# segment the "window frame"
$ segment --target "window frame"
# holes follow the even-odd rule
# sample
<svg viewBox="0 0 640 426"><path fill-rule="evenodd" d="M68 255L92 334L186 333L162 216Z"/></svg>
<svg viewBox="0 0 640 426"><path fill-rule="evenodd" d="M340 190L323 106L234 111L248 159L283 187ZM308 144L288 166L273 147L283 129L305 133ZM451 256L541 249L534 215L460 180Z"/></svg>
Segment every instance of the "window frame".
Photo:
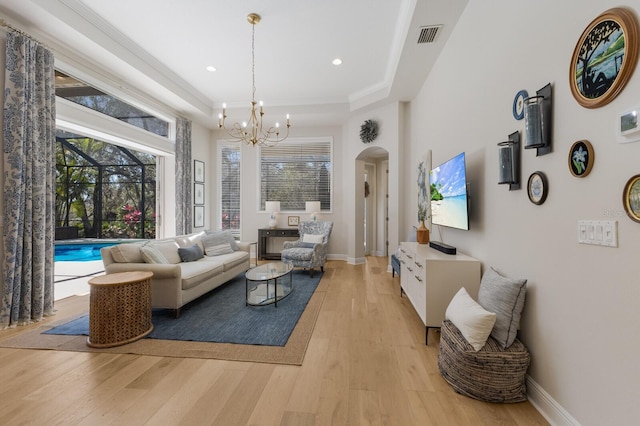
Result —
<svg viewBox="0 0 640 426"><path fill-rule="evenodd" d="M238 229L232 229L232 235L237 239L241 237L243 220L242 219L242 156L243 158L241 145L236 142L225 140L219 140L217 144L217 162L216 160L217 176L217 193L216 200L217 198L216 219L217 229L222 229L222 209L223 205L222 200L223 195L222 184L223 178L222 174L223 170L222 164L223 154L223 149L230 148L237 150L239 157L239 170L238 174L239 178L240 195L239 200L239 219L240 223Z"/></svg>
<svg viewBox="0 0 640 426"><path fill-rule="evenodd" d="M319 137L307 137L289 138L283 142L279 142L277 146L286 145L301 145L313 143L329 143L329 161L330 165L329 182L329 198L330 208L326 210L321 210L321 214L332 214L334 203L334 175L335 171L334 156L334 139L330 136L323 136ZM263 213L267 213L263 207L262 192L262 153L264 148L260 147L256 160L257 164L257 171L256 176L257 182L256 211ZM283 208L280 212L285 213L306 213L304 208L297 210L287 210ZM279 200L263 200L266 201L281 201ZM317 200L306 200L309 201L319 201Z"/></svg>

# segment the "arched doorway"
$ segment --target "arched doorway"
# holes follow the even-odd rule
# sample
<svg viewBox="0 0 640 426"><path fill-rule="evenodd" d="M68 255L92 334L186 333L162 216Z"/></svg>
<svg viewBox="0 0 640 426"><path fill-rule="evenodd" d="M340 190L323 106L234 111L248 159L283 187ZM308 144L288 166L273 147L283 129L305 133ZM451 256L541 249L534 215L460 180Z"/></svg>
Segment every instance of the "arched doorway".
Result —
<svg viewBox="0 0 640 426"><path fill-rule="evenodd" d="M361 194L362 209L357 209L356 224L360 228L356 233L356 247L361 248L364 256L388 256L389 214L388 174L389 164L389 154L386 149L378 147L369 147L360 153L356 159L356 169L358 174L357 181L362 183L362 190L355 193Z"/></svg>

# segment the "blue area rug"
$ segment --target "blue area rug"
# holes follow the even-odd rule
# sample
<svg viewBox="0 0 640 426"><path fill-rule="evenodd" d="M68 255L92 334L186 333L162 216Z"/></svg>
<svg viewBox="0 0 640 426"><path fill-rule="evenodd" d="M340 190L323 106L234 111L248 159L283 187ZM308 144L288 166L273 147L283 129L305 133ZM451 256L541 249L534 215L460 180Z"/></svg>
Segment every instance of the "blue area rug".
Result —
<svg viewBox="0 0 640 426"><path fill-rule="evenodd" d="M271 305L261 306L245 306L245 283L244 272L227 283L183 307L180 318L174 319L172 310L154 309L152 316L153 330L146 338L157 339L246 344L252 345L281 346L285 345L321 279L322 273L317 270L312 279L307 271L295 269L292 273L294 290L290 295L278 302L278 306ZM89 335L89 317L86 315L44 332L43 334Z"/></svg>

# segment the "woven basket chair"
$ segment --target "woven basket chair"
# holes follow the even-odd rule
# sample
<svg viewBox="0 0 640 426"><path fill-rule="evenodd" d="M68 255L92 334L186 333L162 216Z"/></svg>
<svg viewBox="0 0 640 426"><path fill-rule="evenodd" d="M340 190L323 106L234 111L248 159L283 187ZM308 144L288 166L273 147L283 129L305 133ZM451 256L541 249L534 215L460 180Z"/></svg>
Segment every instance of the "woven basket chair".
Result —
<svg viewBox="0 0 640 426"><path fill-rule="evenodd" d="M454 324L446 319L441 326L440 349L438 360L438 366L443 377L453 388L456 392L478 400L501 403L511 403L527 401L525 380L526 372L530 363L530 355L527 349L517 338L509 348L503 349L491 336L481 351L475 352L473 347L468 343Z"/></svg>

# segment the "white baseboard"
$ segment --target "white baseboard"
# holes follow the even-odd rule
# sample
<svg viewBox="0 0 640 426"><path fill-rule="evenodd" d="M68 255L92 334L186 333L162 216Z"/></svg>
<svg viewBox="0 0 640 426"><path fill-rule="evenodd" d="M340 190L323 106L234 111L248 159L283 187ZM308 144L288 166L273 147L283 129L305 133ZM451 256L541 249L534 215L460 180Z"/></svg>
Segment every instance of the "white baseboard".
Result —
<svg viewBox="0 0 640 426"><path fill-rule="evenodd" d="M580 423L575 419L561 406L541 387L529 376L527 376L526 381L528 398L531 403L545 418L551 425L558 426L580 426Z"/></svg>
<svg viewBox="0 0 640 426"><path fill-rule="evenodd" d="M360 257L362 258L347 258L347 263L354 265L367 263L366 262L366 258L364 257Z"/></svg>

